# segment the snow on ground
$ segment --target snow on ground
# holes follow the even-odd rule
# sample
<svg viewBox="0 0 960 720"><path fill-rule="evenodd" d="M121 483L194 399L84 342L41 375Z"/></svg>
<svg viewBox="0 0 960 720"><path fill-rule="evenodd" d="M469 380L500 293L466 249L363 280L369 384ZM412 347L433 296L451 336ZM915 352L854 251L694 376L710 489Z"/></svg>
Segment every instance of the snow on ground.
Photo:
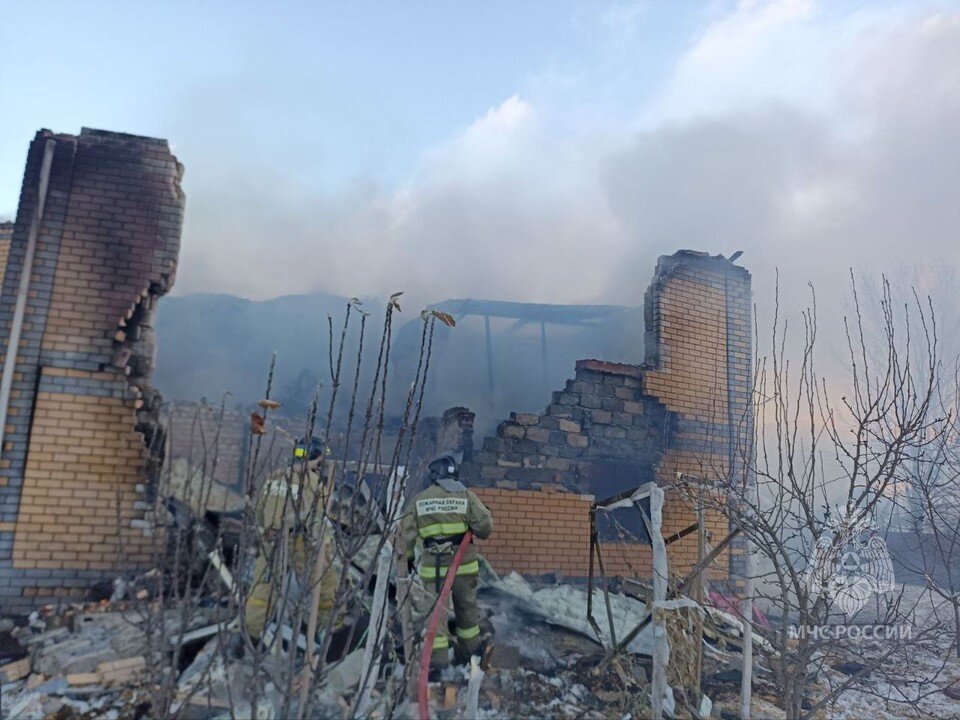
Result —
<svg viewBox="0 0 960 720"><path fill-rule="evenodd" d="M937 629L932 637L900 648L866 679L842 693L824 715L832 720L858 720L862 718L876 718L880 720L898 720L902 718L960 718L960 701L944 694L942 690L956 682L960 691L960 665L954 645L953 614L949 604L917 586L899 586L895 592L904 594L900 606L913 608L913 630L915 639L926 629ZM888 641L878 640L861 645L861 657L876 658L889 651ZM830 668L826 683L842 683L849 678ZM854 641L850 641L852 654L858 649Z"/></svg>

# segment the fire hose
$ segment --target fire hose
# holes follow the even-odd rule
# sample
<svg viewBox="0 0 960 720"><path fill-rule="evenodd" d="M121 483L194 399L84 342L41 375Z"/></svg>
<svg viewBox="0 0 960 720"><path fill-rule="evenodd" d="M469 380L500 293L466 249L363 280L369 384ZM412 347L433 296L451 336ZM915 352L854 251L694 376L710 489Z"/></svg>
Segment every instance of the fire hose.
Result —
<svg viewBox="0 0 960 720"><path fill-rule="evenodd" d="M468 530L464 535L447 573L428 623L421 656L418 680L419 710L419 720L429 720L428 679L431 655L441 616L446 620L446 600L450 595L457 572L473 537L472 532Z"/></svg>

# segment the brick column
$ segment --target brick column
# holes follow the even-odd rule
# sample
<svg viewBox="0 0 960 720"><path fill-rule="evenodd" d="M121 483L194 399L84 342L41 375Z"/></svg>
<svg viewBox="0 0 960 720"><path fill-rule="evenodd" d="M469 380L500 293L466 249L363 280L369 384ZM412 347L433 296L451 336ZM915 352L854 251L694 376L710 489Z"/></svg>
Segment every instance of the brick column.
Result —
<svg viewBox="0 0 960 720"><path fill-rule="evenodd" d="M30 146L17 218L10 242L0 301L0 353L5 351L37 193L39 168L46 140L56 140L44 218L40 228L20 349L17 358L0 475L0 597L5 608L22 608L57 597L81 594L91 583L148 562L153 540L146 493L159 468L164 441L159 421L160 398L150 384L154 343L152 317L156 300L170 288L175 273L184 200L179 184L182 170L163 140L85 129L77 136L40 131Z"/></svg>
<svg viewBox="0 0 960 720"><path fill-rule="evenodd" d="M670 491L678 472L723 483L742 478L752 446L752 350L749 273L722 257L689 250L660 258L645 301L646 362L639 366L592 359L577 361L574 375L542 412L515 412L502 422L463 469L463 478L495 503L510 528L494 538L491 546L500 569L576 570L587 563L585 528L560 514L549 520L557 501L545 501L536 491L562 491L574 498L594 496L601 500L645 482L655 481L667 490L662 526L665 535L675 534L696 522L696 510L680 492ZM644 577L651 573L649 546L600 537L609 572ZM695 532L668 546L671 572L687 571L696 563L697 539ZM515 527L530 522L538 535L557 544L550 552L531 560L527 546ZM720 556L713 578L741 572L742 547L735 546ZM705 522L714 543L730 530L723 514L709 511Z"/></svg>

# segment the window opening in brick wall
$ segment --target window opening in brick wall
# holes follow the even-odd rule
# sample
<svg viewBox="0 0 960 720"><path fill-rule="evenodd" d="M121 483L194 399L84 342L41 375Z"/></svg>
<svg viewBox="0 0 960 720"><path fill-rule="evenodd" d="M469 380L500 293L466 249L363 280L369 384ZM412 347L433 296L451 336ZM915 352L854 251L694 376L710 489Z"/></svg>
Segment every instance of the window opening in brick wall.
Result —
<svg viewBox="0 0 960 720"><path fill-rule="evenodd" d="M593 463L588 468L588 485L590 493L598 499L600 504L606 499L635 488L652 480L641 465L616 463ZM615 542L651 544L651 539L636 507L628 507L607 511L599 508L596 517L598 537L601 542ZM649 497L640 502L649 516Z"/></svg>

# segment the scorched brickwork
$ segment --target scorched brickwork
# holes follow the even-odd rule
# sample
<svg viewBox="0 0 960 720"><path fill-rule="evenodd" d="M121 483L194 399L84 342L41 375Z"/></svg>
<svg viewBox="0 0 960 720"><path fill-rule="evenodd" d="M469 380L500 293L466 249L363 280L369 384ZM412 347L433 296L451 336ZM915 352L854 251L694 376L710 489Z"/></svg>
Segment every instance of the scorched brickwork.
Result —
<svg viewBox="0 0 960 720"><path fill-rule="evenodd" d="M183 170L163 140L85 129L77 136L40 131L30 146L17 216L10 240L0 300L0 351L7 352L35 209L39 201L44 154L52 150L52 161L29 283L22 333L17 351L0 465L0 604L9 611L57 598L82 594L92 583L147 562L153 542L150 489L158 474L164 446L159 394L150 386L155 344L153 318L156 302L173 285L185 199L179 185Z"/></svg>
<svg viewBox="0 0 960 720"><path fill-rule="evenodd" d="M750 273L722 257L687 250L660 258L645 300L646 362L640 366L592 360L578 361L574 376L541 413L512 413L463 467L463 476L494 509L497 529L483 548L496 569L534 573L559 572L574 576L587 575L589 559L589 511L592 503L653 480L667 490L663 516L663 534L668 537L695 524L697 515L688 494L675 491L678 473L695 482L725 483L742 478L752 438L752 344L750 320ZM615 523L602 530L600 537L607 572L640 577L650 576L651 549ZM697 534L692 532L667 546L671 572L681 573L692 568L697 559ZM742 577L742 548L734 545L718 557L713 577ZM705 523L710 541L719 542L730 529L721 513L707 513Z"/></svg>
<svg viewBox="0 0 960 720"><path fill-rule="evenodd" d="M244 486L244 462L249 446L249 412L209 406L204 403L173 401L165 409L169 459L183 458L192 468L203 470L204 475L226 486L241 490Z"/></svg>

